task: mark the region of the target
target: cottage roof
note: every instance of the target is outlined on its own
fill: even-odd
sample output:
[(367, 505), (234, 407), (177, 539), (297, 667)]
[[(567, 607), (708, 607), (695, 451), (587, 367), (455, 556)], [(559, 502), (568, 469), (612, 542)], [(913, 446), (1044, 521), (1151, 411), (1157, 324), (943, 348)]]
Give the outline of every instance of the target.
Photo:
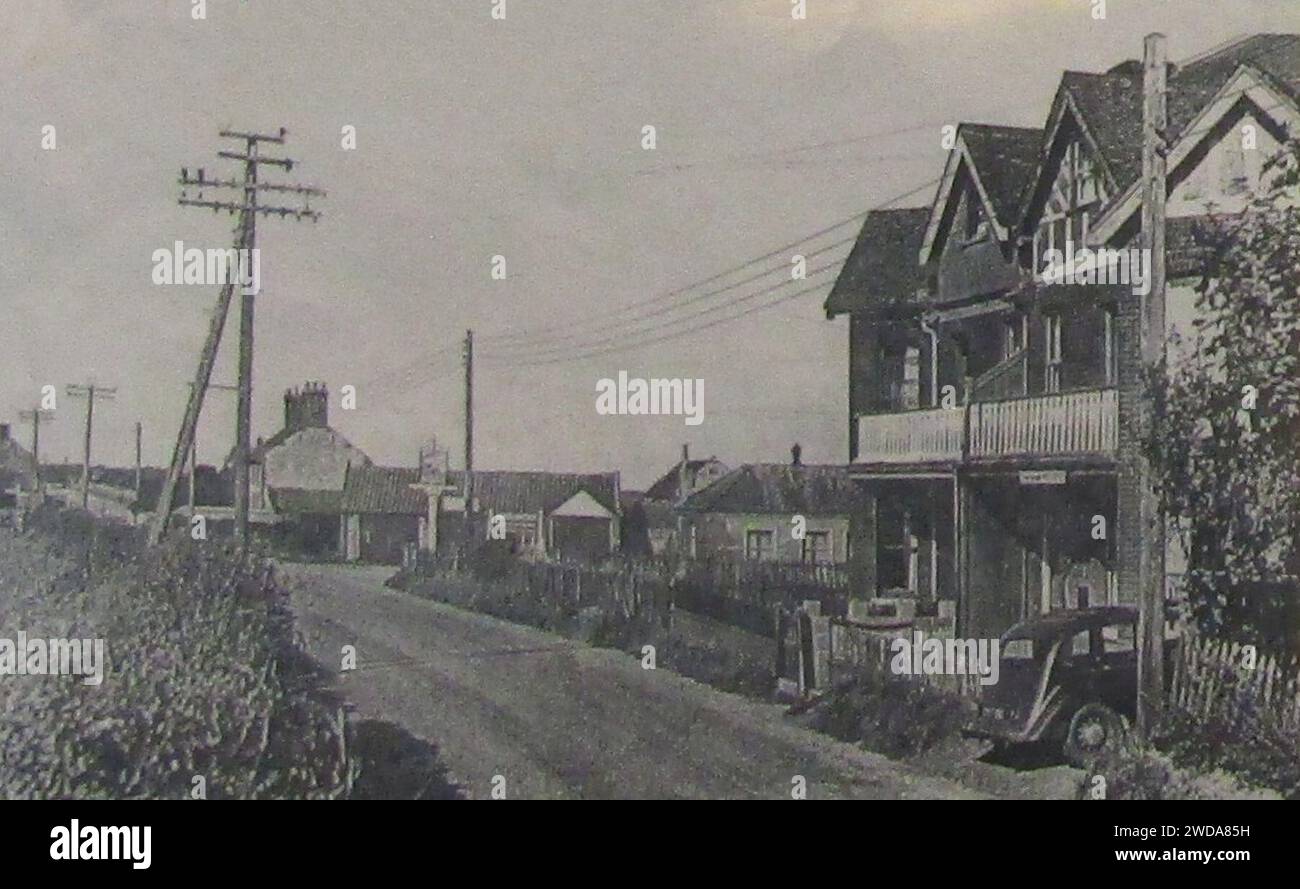
[[(536, 471), (492, 470), (480, 471), (474, 470), (474, 496), (484, 508), (507, 514), (533, 514), (541, 511), (548, 514), (583, 490), (610, 512), (619, 513), (619, 476), (618, 472), (585, 474), (571, 474)], [(464, 471), (457, 470), (449, 473), (448, 482), (455, 492), (464, 496)]]
[(762, 514), (847, 515), (858, 509), (859, 494), (845, 467), (832, 465), (746, 464), (732, 471), (708, 487), (689, 496), (680, 507), (683, 511)]

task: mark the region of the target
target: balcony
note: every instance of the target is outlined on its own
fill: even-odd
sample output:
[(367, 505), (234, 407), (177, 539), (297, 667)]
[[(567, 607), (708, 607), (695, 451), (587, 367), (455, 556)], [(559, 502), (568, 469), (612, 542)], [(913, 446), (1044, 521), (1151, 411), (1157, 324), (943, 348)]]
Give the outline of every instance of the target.
[(858, 416), (858, 464), (959, 463), (970, 459), (983, 461), (1027, 458), (1116, 457), (1118, 444), (1118, 401), (1115, 389), (1093, 389), (1081, 391), (977, 402), (963, 408), (923, 410)]
[(959, 408), (940, 408), (892, 414), (863, 415), (858, 418), (858, 463), (908, 463), (960, 461), (963, 455), (964, 410)]
[(1013, 457), (1116, 456), (1118, 441), (1118, 398), (1115, 389), (1094, 389), (989, 402), (978, 402), (970, 405), (968, 456), (973, 459), (993, 459)]

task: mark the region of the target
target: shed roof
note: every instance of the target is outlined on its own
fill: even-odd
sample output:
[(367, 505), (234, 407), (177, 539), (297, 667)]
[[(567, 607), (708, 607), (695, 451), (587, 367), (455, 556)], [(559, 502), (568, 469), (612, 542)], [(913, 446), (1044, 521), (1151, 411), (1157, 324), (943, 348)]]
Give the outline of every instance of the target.
[(412, 487), (421, 481), (420, 470), (416, 468), (402, 468), (367, 465), (353, 465), (348, 468), (341, 500), (341, 511), (345, 513), (412, 515), (424, 515), (427, 510), (427, 494), (422, 490)]

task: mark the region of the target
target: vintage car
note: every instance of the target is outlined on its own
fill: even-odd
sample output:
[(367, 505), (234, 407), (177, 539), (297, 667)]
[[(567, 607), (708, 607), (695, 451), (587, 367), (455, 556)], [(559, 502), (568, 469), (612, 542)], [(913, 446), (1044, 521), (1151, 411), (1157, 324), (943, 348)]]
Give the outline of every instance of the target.
[(1129, 744), (1130, 720), (1134, 717), (1137, 683), (1137, 607), (1120, 605), (1048, 612), (1015, 625), (1001, 637), (999, 681), (983, 690), (977, 718), (967, 733), (1005, 746), (1041, 742), (1059, 746), (1067, 762), (1084, 768), (1100, 756)]

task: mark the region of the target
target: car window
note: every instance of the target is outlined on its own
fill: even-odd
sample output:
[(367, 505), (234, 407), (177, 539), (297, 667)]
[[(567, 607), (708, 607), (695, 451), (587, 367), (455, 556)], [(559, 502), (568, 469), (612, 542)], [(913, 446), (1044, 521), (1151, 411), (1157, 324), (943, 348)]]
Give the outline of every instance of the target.
[(1024, 639), (1018, 639), (1005, 642), (1001, 649), (1001, 657), (1004, 658), (1026, 660), (1032, 659), (1033, 655), (1033, 644), (1032, 640)]

